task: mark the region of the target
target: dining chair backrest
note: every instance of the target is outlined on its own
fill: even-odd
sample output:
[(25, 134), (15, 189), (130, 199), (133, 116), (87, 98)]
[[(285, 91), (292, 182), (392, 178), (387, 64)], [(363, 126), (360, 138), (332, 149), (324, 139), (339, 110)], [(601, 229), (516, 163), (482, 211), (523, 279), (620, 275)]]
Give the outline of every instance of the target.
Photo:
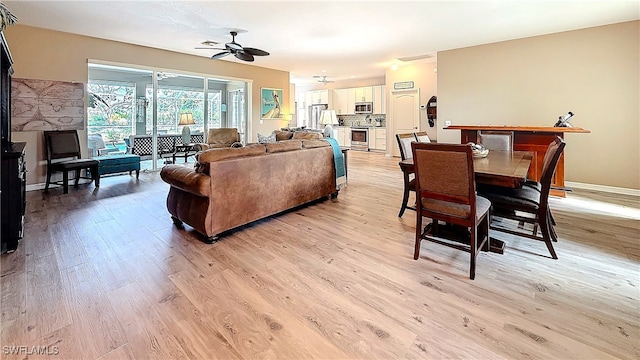
[(81, 157), (79, 140), (78, 135), (76, 130), (63, 130), (61, 131), (44, 131), (45, 143), (47, 154), (47, 160), (50, 164), (54, 159), (73, 158), (79, 158)]
[(396, 134), (396, 138), (398, 143), (399, 148), (401, 157), (402, 160), (411, 159), (412, 157), (411, 143), (416, 140), (416, 139), (413, 133), (407, 133), (405, 134)]
[(431, 141), (426, 131), (421, 131), (423, 132), (418, 132), (414, 133), (415, 138), (417, 142), (419, 142), (430, 143)]
[(540, 181), (541, 188), (540, 207), (546, 207), (548, 202), (548, 196), (556, 167), (566, 145), (565, 141), (561, 137), (557, 137), (554, 141), (550, 143), (545, 153)]
[(505, 131), (483, 131), (478, 133), (477, 138), (478, 136), (477, 142), (485, 146), (488, 150), (505, 151), (513, 151), (513, 132)]
[(472, 150), (470, 145), (421, 143), (412, 143), (414, 167), (416, 175), (416, 191), (420, 200), (430, 202), (433, 207), (427, 206), (437, 211), (438, 207), (442, 206), (442, 214), (455, 215), (447, 209), (443, 202), (462, 204), (465, 215), (459, 217), (464, 218), (472, 215), (475, 204), (475, 178), (474, 174)]

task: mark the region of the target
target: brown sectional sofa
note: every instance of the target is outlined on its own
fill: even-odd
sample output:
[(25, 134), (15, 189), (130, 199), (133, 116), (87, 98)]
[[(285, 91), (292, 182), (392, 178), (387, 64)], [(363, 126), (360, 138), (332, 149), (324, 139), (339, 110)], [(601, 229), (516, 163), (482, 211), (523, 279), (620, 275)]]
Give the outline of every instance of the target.
[(336, 195), (336, 175), (333, 151), (329, 143), (323, 140), (297, 140), (293, 139), (266, 144), (254, 144), (239, 148), (210, 149), (199, 153), (196, 169), (174, 164), (165, 166), (161, 171), (161, 178), (170, 185), (167, 201), (167, 207), (176, 226), (181, 227), (184, 221), (206, 237), (206, 242), (214, 243), (222, 232), (321, 198)]

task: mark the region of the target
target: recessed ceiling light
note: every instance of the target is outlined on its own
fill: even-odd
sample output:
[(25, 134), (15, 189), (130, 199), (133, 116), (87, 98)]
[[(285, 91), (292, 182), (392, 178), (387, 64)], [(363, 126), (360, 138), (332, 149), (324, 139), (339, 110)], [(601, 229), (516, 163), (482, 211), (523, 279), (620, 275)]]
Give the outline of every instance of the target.
[(326, 73), (328, 71), (326, 70), (322, 70), (323, 73)]
[(398, 65), (394, 63), (394, 64), (391, 65), (391, 69), (394, 71), (396, 71), (398, 69)]

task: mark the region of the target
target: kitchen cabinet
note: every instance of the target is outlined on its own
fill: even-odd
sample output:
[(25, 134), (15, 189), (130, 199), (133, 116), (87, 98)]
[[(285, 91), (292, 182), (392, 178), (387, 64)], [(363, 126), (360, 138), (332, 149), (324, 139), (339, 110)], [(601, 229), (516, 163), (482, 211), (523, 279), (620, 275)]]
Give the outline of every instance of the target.
[(2, 191), (1, 202), (2, 221), (1, 225), (1, 235), (2, 251), (9, 253), (15, 251), (18, 245), (19, 241), (23, 236), (26, 205), (26, 171), (25, 152), (26, 142), (16, 142), (2, 147), (1, 174), (1, 187)]
[(306, 102), (306, 108), (310, 105), (319, 104), (328, 104), (330, 109), (332, 106), (332, 91), (326, 90), (313, 90), (311, 91), (307, 91), (305, 96)]
[(355, 92), (356, 94), (356, 88), (347, 88), (347, 103), (346, 101), (347, 109), (347, 114), (354, 114), (355, 106), (355, 102), (356, 97)]
[(306, 123), (308, 115), (308, 114), (305, 97), (306, 93), (302, 92), (296, 94), (296, 122), (297, 126), (301, 126)]
[(355, 102), (373, 102), (373, 87), (369, 86), (367, 87), (361, 87), (355, 88)]
[(369, 134), (370, 136), (369, 142), (370, 142), (369, 146), (371, 150), (375, 150), (386, 151), (386, 144), (387, 138), (386, 140), (387, 135), (386, 128), (371, 127)]
[(353, 113), (353, 109), (348, 107), (347, 95), (347, 89), (336, 89), (333, 93), (333, 108), (336, 112), (337, 115), (349, 114)]
[(337, 130), (337, 140), (340, 146), (345, 147), (350, 147), (351, 145), (351, 131), (350, 127), (338, 127)]
[(385, 85), (379, 85), (377, 86), (373, 86), (373, 114), (386, 114), (386, 94)]

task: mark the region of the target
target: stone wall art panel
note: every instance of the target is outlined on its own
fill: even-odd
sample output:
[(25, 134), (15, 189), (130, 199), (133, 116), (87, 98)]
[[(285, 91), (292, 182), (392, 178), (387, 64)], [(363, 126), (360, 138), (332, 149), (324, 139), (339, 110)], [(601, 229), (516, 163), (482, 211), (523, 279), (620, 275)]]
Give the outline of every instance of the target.
[(79, 130), (84, 128), (84, 84), (78, 83), (55, 81), (12, 78), (12, 102), (11, 107), (12, 131), (34, 131), (57, 130)]

